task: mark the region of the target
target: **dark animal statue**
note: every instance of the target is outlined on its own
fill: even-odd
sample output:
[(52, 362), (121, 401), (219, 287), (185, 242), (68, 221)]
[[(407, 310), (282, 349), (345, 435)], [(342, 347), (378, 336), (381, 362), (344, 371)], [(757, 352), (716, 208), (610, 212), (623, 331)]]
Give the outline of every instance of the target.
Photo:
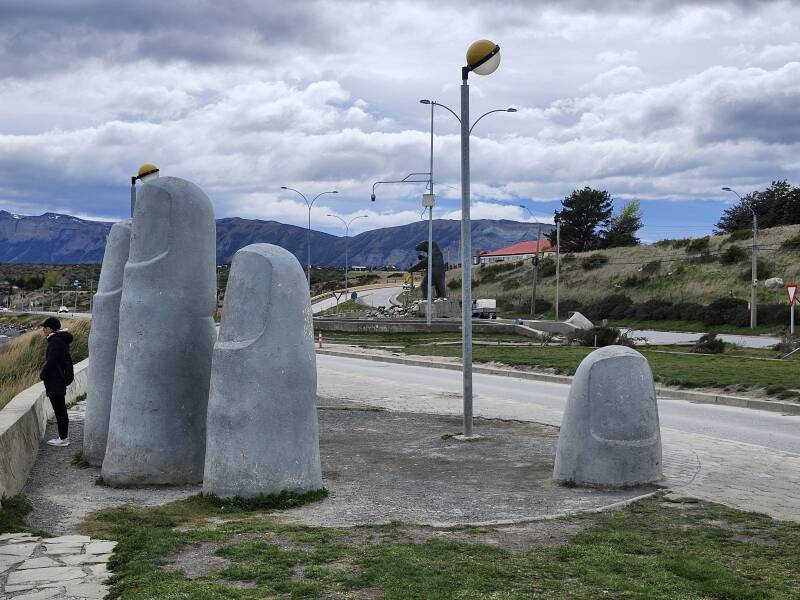
[[(432, 279), (431, 284), (434, 297), (445, 298), (447, 297), (445, 282), (445, 267), (443, 254), (435, 240), (432, 244)], [(427, 300), (427, 267), (428, 261), (427, 257), (428, 247), (428, 241), (422, 241), (414, 248), (419, 252), (427, 253), (418, 255), (419, 262), (407, 270), (410, 273), (421, 271), (425, 271), (426, 275), (421, 286), (422, 290), (423, 298)]]

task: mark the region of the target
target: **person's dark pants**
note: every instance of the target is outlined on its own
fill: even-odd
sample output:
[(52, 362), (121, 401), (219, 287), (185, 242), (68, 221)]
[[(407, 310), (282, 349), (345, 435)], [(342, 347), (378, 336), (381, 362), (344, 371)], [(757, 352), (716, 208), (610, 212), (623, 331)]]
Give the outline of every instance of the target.
[(65, 395), (54, 395), (52, 396), (48, 396), (55, 414), (58, 426), (59, 437), (65, 440), (68, 436), (68, 415), (65, 403)]

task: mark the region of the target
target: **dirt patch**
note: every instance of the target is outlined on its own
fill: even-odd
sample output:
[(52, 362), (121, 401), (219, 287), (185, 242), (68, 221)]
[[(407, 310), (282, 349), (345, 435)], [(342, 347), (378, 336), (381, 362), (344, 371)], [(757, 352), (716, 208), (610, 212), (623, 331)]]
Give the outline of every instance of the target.
[(191, 544), (178, 553), (166, 558), (168, 564), (164, 567), (164, 571), (182, 571), (190, 579), (197, 579), (211, 572), (222, 569), (230, 565), (231, 561), (215, 554), (223, 545), (215, 542), (204, 542)]

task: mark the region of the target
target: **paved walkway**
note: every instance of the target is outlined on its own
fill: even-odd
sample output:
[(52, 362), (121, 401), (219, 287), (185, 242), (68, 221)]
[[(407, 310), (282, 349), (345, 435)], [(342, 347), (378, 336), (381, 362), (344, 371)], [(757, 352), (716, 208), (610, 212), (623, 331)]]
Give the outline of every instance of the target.
[(109, 575), (107, 564), (116, 542), (93, 540), (86, 536), (72, 535), (44, 539), (27, 533), (0, 534), (0, 597), (16, 600), (45, 600), (102, 599), (108, 591), (105, 581)]
[[(665, 485), (679, 493), (725, 504), (738, 509), (760, 512), (782, 520), (800, 521), (800, 454), (793, 453), (662, 427)], [(460, 394), (415, 381), (412, 371), (402, 385), (388, 385), (376, 369), (357, 372), (342, 369), (340, 365), (332, 364), (328, 368), (318, 365), (318, 392), (321, 397), (346, 398), (350, 401), (384, 408), (393, 411), (450, 415), (462, 415), (462, 399)], [(476, 417), (527, 421), (556, 426), (560, 425), (563, 410), (557, 405), (545, 406), (492, 394), (481, 393), (474, 396), (474, 413)], [(386, 369), (395, 370), (402, 366), (385, 364)], [(527, 382), (534, 389), (537, 382)]]

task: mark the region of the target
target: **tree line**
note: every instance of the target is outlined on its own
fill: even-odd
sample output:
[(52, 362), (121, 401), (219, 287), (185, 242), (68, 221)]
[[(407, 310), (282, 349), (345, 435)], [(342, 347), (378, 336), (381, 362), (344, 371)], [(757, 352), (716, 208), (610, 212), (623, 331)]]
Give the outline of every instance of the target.
[(800, 224), (800, 187), (794, 187), (785, 180), (775, 181), (764, 191), (754, 191), (746, 195), (736, 204), (730, 208), (725, 210), (716, 227), (719, 233), (731, 233), (738, 230), (750, 229), (752, 225), (752, 211), (756, 214), (759, 228), (767, 228), (785, 225)]

